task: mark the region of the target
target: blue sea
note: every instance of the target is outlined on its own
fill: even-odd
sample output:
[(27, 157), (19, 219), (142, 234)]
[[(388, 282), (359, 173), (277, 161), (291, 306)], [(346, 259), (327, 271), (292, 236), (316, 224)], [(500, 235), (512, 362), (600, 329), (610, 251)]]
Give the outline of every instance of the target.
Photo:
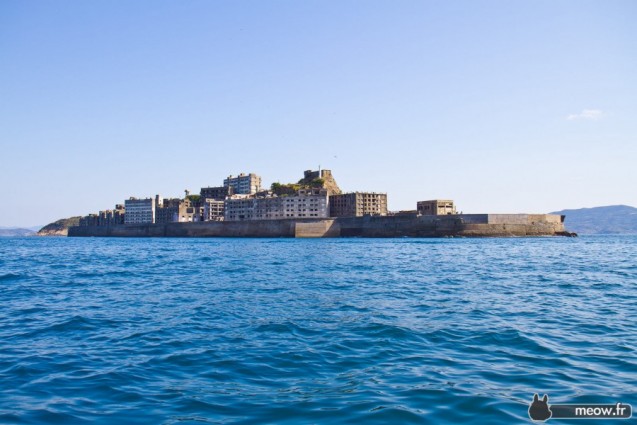
[(0, 238), (0, 424), (84, 424), (230, 424), (391, 423), (438, 424), (460, 423), (493, 424), (530, 423), (527, 411), (534, 393), (548, 394), (550, 403), (637, 403), (637, 236), (591, 236), (575, 238), (414, 239), (157, 239), (79, 238)]

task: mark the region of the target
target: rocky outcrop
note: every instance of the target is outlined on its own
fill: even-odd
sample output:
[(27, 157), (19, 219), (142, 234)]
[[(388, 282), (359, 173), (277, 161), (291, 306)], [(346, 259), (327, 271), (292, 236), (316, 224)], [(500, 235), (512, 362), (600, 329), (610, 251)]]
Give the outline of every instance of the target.
[(63, 219), (58, 220), (45, 226), (37, 232), (37, 236), (68, 236), (68, 227), (78, 226), (79, 224), (80, 217), (80, 216)]
[(324, 181), (323, 187), (328, 190), (330, 195), (337, 195), (342, 193), (342, 192), (333, 176), (329, 170), (323, 170), (322, 177), (321, 177)]
[(332, 174), (330, 170), (322, 170), (316, 171), (308, 170), (304, 172), (304, 177), (298, 183), (307, 187), (321, 187), (327, 190), (329, 195), (337, 195), (342, 193), (342, 192)]
[(304, 172), (304, 177), (296, 183), (283, 184), (276, 182), (271, 185), (271, 191), (278, 196), (295, 196), (300, 189), (321, 188), (326, 189), (329, 195), (337, 195), (342, 193), (342, 192), (332, 175), (330, 170), (326, 170), (314, 171), (308, 170)]

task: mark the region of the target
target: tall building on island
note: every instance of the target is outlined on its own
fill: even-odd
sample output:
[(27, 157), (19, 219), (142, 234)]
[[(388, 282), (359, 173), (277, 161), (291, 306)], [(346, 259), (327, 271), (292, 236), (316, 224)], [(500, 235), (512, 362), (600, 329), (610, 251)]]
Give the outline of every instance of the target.
[(219, 187), (209, 187), (201, 188), (200, 192), (200, 196), (202, 200), (210, 199), (219, 200), (224, 200), (229, 197), (235, 194), (234, 187), (232, 186), (221, 186)]
[(124, 204), (117, 204), (114, 210), (99, 211), (98, 216), (98, 220), (97, 225), (102, 226), (106, 226), (119, 225), (124, 224), (125, 212)]
[(231, 187), (235, 194), (255, 194), (261, 190), (261, 177), (253, 173), (248, 174), (242, 173), (235, 177), (231, 175), (226, 178), (223, 183), (224, 187)]
[(227, 201), (208, 198), (203, 200), (203, 221), (224, 221), (225, 202)]
[[(189, 199), (171, 198), (173, 199), (163, 199), (157, 195), (156, 200), (155, 223), (188, 222), (199, 221), (199, 219), (196, 208)], [(161, 202), (157, 202), (158, 198)]]
[(387, 205), (387, 195), (384, 193), (362, 192), (354, 192), (336, 195), (331, 195), (329, 200), (330, 206), (330, 217), (351, 217), (369, 215), (379, 215), (383, 216), (388, 214)]
[(155, 208), (156, 206), (154, 198), (137, 199), (137, 198), (132, 197), (125, 201), (125, 205), (124, 224), (134, 224), (155, 223)]
[(320, 188), (300, 189), (295, 195), (287, 196), (278, 196), (248, 197), (230, 199), (226, 200), (225, 205), (224, 217), (226, 221), (260, 220), (277, 219), (308, 218), (325, 218), (329, 217), (329, 199), (327, 190)]

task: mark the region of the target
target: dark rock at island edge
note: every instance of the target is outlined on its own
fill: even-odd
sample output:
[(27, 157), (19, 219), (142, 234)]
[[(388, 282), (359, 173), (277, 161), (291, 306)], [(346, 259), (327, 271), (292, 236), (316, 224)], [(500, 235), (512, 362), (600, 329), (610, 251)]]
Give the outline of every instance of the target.
[(37, 232), (37, 236), (67, 236), (69, 227), (79, 226), (80, 216), (75, 216), (77, 217), (72, 217), (58, 220), (43, 227)]

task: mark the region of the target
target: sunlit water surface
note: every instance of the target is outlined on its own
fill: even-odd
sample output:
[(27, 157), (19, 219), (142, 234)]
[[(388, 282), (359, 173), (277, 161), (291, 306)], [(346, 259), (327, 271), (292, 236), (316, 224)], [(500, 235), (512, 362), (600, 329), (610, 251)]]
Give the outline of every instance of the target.
[(2, 238), (0, 246), (0, 423), (433, 423), (528, 423), (527, 409), (534, 393), (549, 394), (550, 402), (637, 403), (637, 236), (503, 239), (198, 239)]

